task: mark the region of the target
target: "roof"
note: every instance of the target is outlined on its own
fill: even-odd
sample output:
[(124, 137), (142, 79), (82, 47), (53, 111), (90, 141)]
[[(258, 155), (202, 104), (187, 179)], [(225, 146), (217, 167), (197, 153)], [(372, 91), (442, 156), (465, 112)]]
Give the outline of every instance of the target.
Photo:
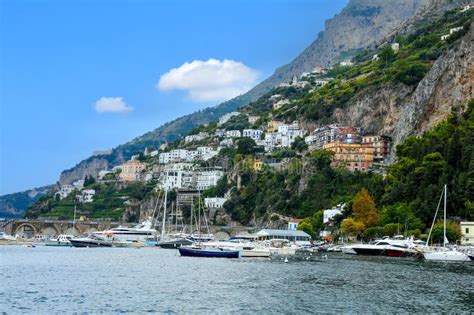
[(299, 223), (303, 221), (303, 219), (289, 219), (288, 222), (297, 223)]
[(293, 237), (297, 236), (302, 237), (310, 237), (310, 235), (303, 231), (297, 230), (288, 230), (268, 229), (263, 229), (256, 233), (257, 236), (289, 236)]

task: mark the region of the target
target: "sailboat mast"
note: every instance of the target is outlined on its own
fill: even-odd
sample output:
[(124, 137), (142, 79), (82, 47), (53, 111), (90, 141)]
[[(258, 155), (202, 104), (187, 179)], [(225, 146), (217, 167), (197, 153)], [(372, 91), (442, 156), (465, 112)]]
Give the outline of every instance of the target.
[(167, 200), (167, 188), (165, 188), (164, 208), (163, 213), (162, 224), (161, 235), (161, 239), (163, 242), (164, 237), (165, 227), (166, 214)]
[(447, 202), (447, 186), (445, 183), (444, 205), (444, 222), (443, 231), (444, 235), (443, 240), (443, 246), (446, 246), (446, 239), (447, 241), (446, 232), (446, 220)]

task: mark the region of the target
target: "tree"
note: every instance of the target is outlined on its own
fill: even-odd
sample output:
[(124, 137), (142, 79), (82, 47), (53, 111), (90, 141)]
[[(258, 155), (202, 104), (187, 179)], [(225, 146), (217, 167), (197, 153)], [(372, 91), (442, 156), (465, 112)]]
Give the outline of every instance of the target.
[(238, 154), (247, 155), (252, 154), (254, 153), (254, 149), (256, 145), (255, 141), (253, 139), (249, 138), (243, 138), (239, 140), (238, 139), (237, 148), (237, 152)]
[(348, 218), (344, 220), (343, 220), (341, 224), (341, 228), (343, 232), (349, 235), (357, 237), (358, 236), (365, 230), (365, 225), (362, 223), (357, 221), (352, 218)]
[(387, 65), (394, 61), (396, 57), (396, 55), (391, 46), (387, 45), (384, 47), (383, 47), (378, 55), (382, 65)]
[[(462, 236), (462, 234), (459, 225), (452, 221), (448, 220), (446, 224), (446, 236), (448, 240), (450, 243), (454, 243), (458, 241)], [(432, 240), (431, 242), (435, 244), (443, 244), (443, 240), (444, 228), (443, 221), (437, 221), (434, 226), (432, 232), (431, 236)]]
[(352, 209), (355, 216), (355, 220), (360, 222), (364, 225), (368, 227), (373, 226), (378, 224), (380, 217), (379, 212), (375, 205), (374, 201), (371, 195), (367, 189), (363, 188), (362, 190), (357, 193), (354, 199)]
[(294, 141), (291, 145), (291, 148), (296, 151), (301, 152), (307, 149), (308, 147), (309, 146), (305, 143), (304, 138), (300, 137), (296, 137)]
[(316, 234), (311, 223), (309, 219), (305, 219), (299, 223), (297, 229), (305, 232), (309, 234), (314, 239)]

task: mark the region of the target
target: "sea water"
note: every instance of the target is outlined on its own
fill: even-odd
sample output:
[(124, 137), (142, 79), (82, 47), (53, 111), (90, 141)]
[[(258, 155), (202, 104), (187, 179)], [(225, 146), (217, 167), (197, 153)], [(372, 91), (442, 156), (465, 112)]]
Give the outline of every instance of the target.
[(23, 313), (43, 314), (60, 313), (140, 313), (151, 312), (185, 314), (212, 314), (241, 313), (252, 314), (328, 312), (332, 313), (403, 312), (474, 312), (474, 263), (434, 263), (410, 259), (350, 256), (338, 253), (328, 253), (327, 257), (313, 261), (290, 261), (263, 259), (232, 259), (180, 257), (178, 251), (155, 248), (89, 248), (0, 246), (0, 311), (8, 314)]

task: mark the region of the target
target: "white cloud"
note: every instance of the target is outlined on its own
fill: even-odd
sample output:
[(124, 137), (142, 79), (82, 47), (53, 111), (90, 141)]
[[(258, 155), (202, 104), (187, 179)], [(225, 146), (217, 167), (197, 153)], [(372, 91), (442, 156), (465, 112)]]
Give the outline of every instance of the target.
[(122, 97), (101, 97), (100, 99), (95, 102), (95, 110), (100, 113), (109, 112), (118, 113), (129, 112), (133, 110), (133, 107), (127, 105), (123, 99)]
[(240, 62), (226, 59), (222, 61), (214, 59), (210, 59), (206, 61), (196, 60), (191, 62), (187, 62), (179, 67), (170, 70), (161, 76), (156, 88), (162, 91), (177, 90), (184, 90), (192, 100), (201, 102), (214, 101), (225, 101), (244, 93), (254, 86), (259, 76), (257, 71)]

